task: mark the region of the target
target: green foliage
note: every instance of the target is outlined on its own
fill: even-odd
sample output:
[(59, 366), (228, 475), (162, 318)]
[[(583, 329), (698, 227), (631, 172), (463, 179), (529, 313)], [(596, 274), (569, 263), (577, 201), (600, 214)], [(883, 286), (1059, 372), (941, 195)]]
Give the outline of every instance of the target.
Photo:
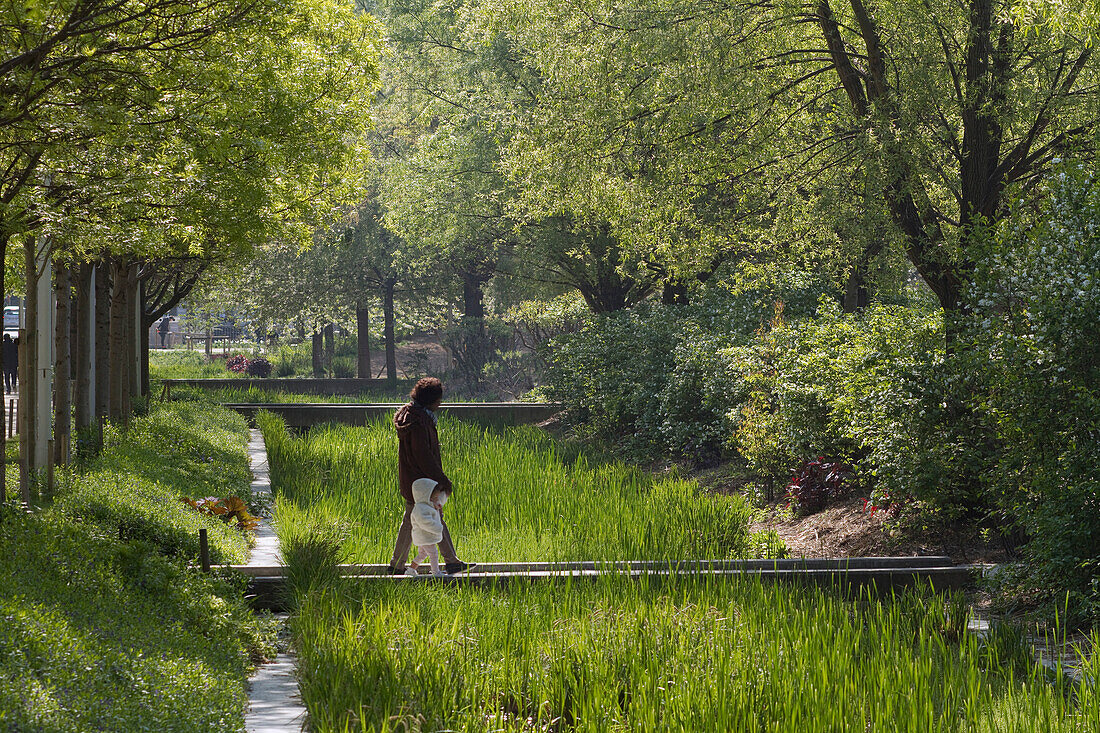
[(792, 312), (800, 313), (812, 306), (819, 284), (794, 278), (774, 289), (748, 290), (736, 294), (716, 287), (698, 305), (673, 307), (647, 302), (631, 310), (589, 317), (575, 333), (562, 333), (547, 345), (547, 396), (568, 406), (572, 420), (587, 434), (615, 441), (640, 454), (652, 454), (653, 449), (708, 464), (721, 454), (734, 428), (732, 413), (748, 396), (743, 348), (752, 341), (754, 333), (769, 316), (777, 299), (787, 301)]
[[(727, 558), (753, 556), (762, 552), (783, 552), (772, 538), (757, 538), (748, 531), (752, 512), (742, 497), (702, 494), (697, 484), (671, 476), (658, 480), (622, 463), (597, 463), (532, 427), (491, 430), (444, 418), (439, 422), (444, 466), (457, 489), (445, 512), (450, 530), (463, 555), (482, 561), (516, 561)], [(313, 527), (344, 527), (347, 554), (362, 562), (388, 562), (404, 507), (396, 486), (397, 442), (389, 419), (364, 427), (329, 426), (316, 428), (302, 438), (290, 436), (279, 418), (261, 413), (258, 423), (265, 436), (273, 486), (277, 493), (277, 530), (281, 538), (315, 534)]]
[(959, 471), (959, 443), (942, 429), (947, 423), (945, 391), (951, 387), (943, 366), (942, 317), (932, 308), (874, 305), (857, 314), (843, 314), (834, 301), (822, 298), (813, 318), (777, 318), (746, 355), (752, 360), (747, 368), (753, 392), (734, 440), (748, 448), (751, 467), (778, 480), (785, 479), (796, 463), (821, 455), (854, 465), (879, 494), (914, 495), (945, 508), (959, 507), (967, 498), (946, 493), (947, 479)]
[(209, 520), (178, 501), (179, 494), (209, 492), (215, 485), (248, 486), (243, 423), (237, 416), (210, 405), (187, 404), (155, 407), (148, 416), (134, 420), (126, 436), (108, 429), (108, 447), (43, 514), (31, 514), (0, 506), (0, 671), (0, 728), (9, 731), (239, 731), (248, 697), (244, 681), (250, 666), (271, 653), (270, 624), (253, 615), (244, 600), (240, 578), (198, 572), (187, 567), (197, 555), (197, 528), (208, 527), (214, 556), (224, 560), (242, 560), (248, 545), (243, 535), (216, 519)]
[[(539, 583), (513, 583), (503, 589), (402, 582), (375, 586), (353, 595), (348, 591), (310, 595), (292, 621), (300, 655), (301, 691), (315, 731), (486, 730), (626, 731), (631, 730), (824, 731), (1084, 731), (1100, 720), (1100, 704), (1093, 684), (1059, 678), (1050, 684), (1041, 665), (1022, 656), (1008, 634), (992, 634), (985, 643), (965, 631), (967, 616), (962, 599), (917, 589), (900, 596), (844, 598), (830, 591), (748, 581), (608, 577), (560, 587)], [(1100, 657), (1091, 652), (1084, 671), (1089, 681)]]
[(1095, 579), (1100, 568), (1100, 515), (1096, 510), (1100, 440), (1096, 417), (1100, 414), (1100, 331), (1095, 318), (1100, 309), (1100, 185), (1093, 170), (1067, 164), (1045, 187), (1046, 201), (1037, 216), (1023, 211), (1000, 232), (976, 297), (976, 326), (969, 331), (967, 358), (986, 386), (983, 408), (996, 431), (997, 466), (987, 474), (986, 489), (1008, 521), (1022, 526), (1031, 537), (1027, 545), (1035, 582), (1056, 592), (1071, 590), (1075, 607), (1092, 609), (1093, 622), (1100, 606)]
[(75, 524), (58, 514), (43, 517), (6, 515), (0, 525), (0, 541), (5, 549), (0, 558), (0, 727), (7, 731), (136, 731), (161, 730), (202, 732), (240, 730), (247, 697), (244, 680), (251, 660), (263, 656), (258, 625), (243, 601), (240, 588), (215, 576), (204, 576), (156, 554), (147, 543), (120, 543), (89, 525)]
[(288, 607), (293, 609), (299, 605), (299, 600), (311, 594), (335, 587), (339, 580), (341, 572), (338, 565), (347, 560), (340, 528), (319, 522), (290, 528), (280, 534), (280, 552), (283, 563), (287, 568), (285, 593), (289, 602)]
[(108, 432), (107, 446), (72, 486), (56, 499), (56, 509), (63, 514), (93, 525), (108, 536), (149, 542), (163, 554), (193, 561), (198, 556), (198, 528), (207, 527), (213, 563), (244, 562), (249, 541), (243, 533), (213, 517), (207, 517), (180, 502), (179, 497), (201, 498), (206, 496), (235, 494), (248, 500), (251, 480), (246, 453), (247, 427), (240, 415), (216, 406), (194, 402), (157, 404), (148, 416), (134, 420), (125, 436)]

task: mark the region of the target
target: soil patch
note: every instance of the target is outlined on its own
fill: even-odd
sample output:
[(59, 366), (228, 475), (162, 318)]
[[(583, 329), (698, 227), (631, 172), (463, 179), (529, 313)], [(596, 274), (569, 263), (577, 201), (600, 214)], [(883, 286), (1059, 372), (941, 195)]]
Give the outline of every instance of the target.
[(755, 524), (753, 530), (773, 529), (784, 541), (792, 556), (835, 558), (870, 556), (909, 556), (946, 555), (957, 563), (998, 563), (1013, 559), (1003, 543), (985, 538), (976, 528), (961, 526), (922, 526), (896, 521), (883, 512), (872, 513), (865, 510), (862, 499), (851, 498), (829, 506), (821, 512), (806, 516), (794, 516), (780, 504), (769, 507)]
[[(836, 502), (815, 514), (800, 516), (787, 509), (782, 499), (769, 503), (752, 526), (753, 531), (773, 530), (783, 539), (792, 557), (840, 558), (850, 557), (946, 555), (957, 563), (998, 563), (1016, 559), (1003, 542), (985, 537), (978, 528), (961, 525), (926, 526), (913, 521), (899, 521), (884, 512), (868, 512), (861, 497), (853, 496)], [(746, 493), (749, 481), (742, 471), (727, 464), (691, 474), (707, 490), (723, 493)]]

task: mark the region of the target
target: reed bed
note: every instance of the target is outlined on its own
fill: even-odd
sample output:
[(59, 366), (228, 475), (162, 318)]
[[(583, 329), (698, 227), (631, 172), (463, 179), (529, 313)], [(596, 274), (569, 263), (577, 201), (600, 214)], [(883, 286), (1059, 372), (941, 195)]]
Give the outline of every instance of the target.
[[(735, 581), (676, 578), (632, 580), (605, 576), (597, 582), (566, 585), (514, 584), (505, 589), (441, 586), (426, 582), (396, 582), (359, 590), (336, 588), (306, 594), (292, 623), (299, 654), (300, 687), (313, 731), (762, 731), (834, 732), (839, 731), (1100, 731), (1100, 711), (1095, 688), (1033, 664), (1022, 636), (995, 630), (983, 640), (965, 631), (966, 605), (957, 598), (918, 590), (898, 597), (844, 596), (824, 590)], [(1090, 656), (1083, 671), (1086, 679), (1096, 679), (1097, 657)]]
[(215, 389), (188, 385), (174, 385), (171, 390), (172, 400), (188, 400), (209, 401), (221, 404), (302, 404), (328, 403), (349, 404), (380, 403), (404, 403), (408, 398), (409, 385), (405, 384), (398, 388), (377, 387), (349, 395), (303, 394), (279, 390), (272, 390), (255, 387), (223, 387)]
[[(461, 556), (481, 562), (664, 559), (710, 559), (773, 556), (783, 553), (782, 543), (774, 536), (749, 532), (753, 510), (741, 497), (704, 494), (695, 483), (672, 476), (658, 480), (627, 464), (595, 461), (530, 426), (494, 430), (443, 418), (439, 424), (445, 467), (456, 491), (444, 514)], [(282, 543), (318, 527), (339, 528), (349, 562), (388, 562), (404, 506), (397, 489), (397, 440), (389, 420), (381, 420), (367, 427), (322, 426), (301, 437), (291, 436), (280, 418), (263, 412), (258, 420), (264, 434), (277, 501), (277, 527)]]

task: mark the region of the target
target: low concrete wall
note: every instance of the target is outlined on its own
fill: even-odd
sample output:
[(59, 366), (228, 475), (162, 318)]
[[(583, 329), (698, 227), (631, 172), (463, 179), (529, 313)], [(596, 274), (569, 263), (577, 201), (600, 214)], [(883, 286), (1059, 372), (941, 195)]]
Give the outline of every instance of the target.
[[(397, 403), (347, 404), (331, 403), (267, 404), (237, 403), (223, 405), (238, 412), (254, 423), (256, 412), (262, 409), (281, 416), (291, 429), (303, 429), (326, 423), (337, 423), (360, 426), (369, 424), (381, 418), (390, 418), (401, 405)], [(563, 409), (560, 404), (514, 402), (516, 403), (469, 403), (444, 405), (440, 411), (449, 416), (465, 421), (490, 425), (514, 425), (538, 423), (546, 420)]]
[[(361, 583), (424, 582), (499, 587), (514, 583), (551, 583), (574, 584), (584, 581), (594, 581), (605, 575), (617, 575), (634, 579), (670, 577), (674, 575), (709, 579), (713, 582), (781, 582), (828, 587), (844, 593), (855, 593), (861, 588), (872, 588), (879, 592), (899, 590), (919, 584), (928, 584), (937, 592), (968, 588), (982, 574), (979, 566), (938, 564), (947, 558), (851, 558), (839, 561), (813, 560), (788, 562), (782, 561), (731, 561), (709, 564), (713, 567), (685, 569), (683, 565), (676, 569), (663, 569), (658, 566), (667, 564), (627, 563), (612, 569), (589, 569), (587, 563), (547, 563), (548, 569), (499, 570), (507, 565), (479, 565), (471, 572), (437, 579), (426, 577), (416, 579), (399, 576), (351, 573), (343, 576)], [(279, 611), (286, 599), (285, 576), (279, 575), (253, 575), (249, 580), (249, 591), (254, 607)]]
[[(226, 388), (247, 390), (251, 388), (274, 391), (280, 391), (293, 394), (328, 395), (353, 395), (372, 389), (386, 388), (389, 384), (387, 379), (333, 378), (328, 379), (260, 378), (227, 378), (223, 379), (169, 379), (162, 381), (168, 396), (174, 386), (183, 386), (214, 390)], [(397, 384), (399, 389), (408, 387), (409, 380), (399, 380)]]

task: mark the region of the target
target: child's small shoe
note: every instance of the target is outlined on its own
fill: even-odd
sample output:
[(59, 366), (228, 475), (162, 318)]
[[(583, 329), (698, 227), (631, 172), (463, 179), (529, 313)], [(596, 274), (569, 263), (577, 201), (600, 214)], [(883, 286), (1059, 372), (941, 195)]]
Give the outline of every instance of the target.
[(417, 570), (411, 567), (407, 567), (404, 572), (405, 575), (411, 577), (418, 577), (418, 573)]
[(440, 578), (445, 577), (445, 573), (441, 570), (437, 570), (432, 572), (432, 576), (436, 578)]

